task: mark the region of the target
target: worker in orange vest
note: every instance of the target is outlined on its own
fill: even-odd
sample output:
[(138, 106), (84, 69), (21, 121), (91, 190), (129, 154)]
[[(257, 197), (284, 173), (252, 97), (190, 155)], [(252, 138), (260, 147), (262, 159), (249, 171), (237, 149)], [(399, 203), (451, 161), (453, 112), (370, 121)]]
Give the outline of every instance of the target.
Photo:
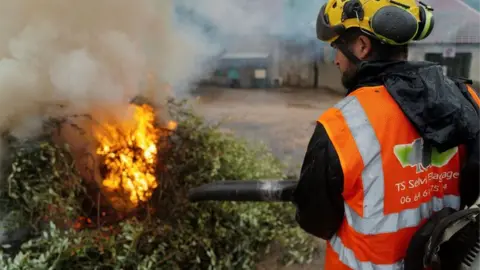
[(347, 96), (320, 116), (306, 153), (299, 182), (294, 194), (294, 202), (297, 208), (296, 220), (306, 232), (327, 240), (325, 269), (403, 269), (406, 251), (413, 234), (435, 213), (446, 207), (456, 209), (473, 203), (478, 195), (478, 177), (466, 187), (466, 195), (460, 195), (465, 176), (461, 175), (461, 167), (469, 146), (478, 136), (480, 128), (478, 106), (480, 100), (476, 92), (464, 81), (447, 77), (440, 65), (428, 62), (407, 62), (408, 45), (411, 41), (424, 39), (431, 33), (434, 25), (432, 8), (415, 0), (329, 0), (321, 8), (317, 21), (317, 37), (337, 49), (335, 63), (342, 75), (342, 82), (347, 91)]

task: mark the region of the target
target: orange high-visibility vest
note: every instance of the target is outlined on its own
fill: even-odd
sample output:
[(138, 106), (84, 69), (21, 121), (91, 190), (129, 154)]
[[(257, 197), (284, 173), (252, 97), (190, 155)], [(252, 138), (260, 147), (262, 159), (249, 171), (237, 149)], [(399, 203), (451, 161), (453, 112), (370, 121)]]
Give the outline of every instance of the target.
[[(423, 140), (384, 86), (359, 88), (326, 112), (318, 120), (325, 128), (339, 157), (344, 175), (344, 189), (342, 194), (344, 199), (345, 217), (339, 230), (327, 243), (325, 270), (354, 269), (403, 269), (403, 261), (411, 238), (420, 226), (435, 212), (445, 207), (460, 208), (460, 200), (458, 187), (461, 158), (464, 152), (463, 145), (441, 153), (423, 144)], [(469, 88), (476, 102), (480, 103), (478, 96)]]

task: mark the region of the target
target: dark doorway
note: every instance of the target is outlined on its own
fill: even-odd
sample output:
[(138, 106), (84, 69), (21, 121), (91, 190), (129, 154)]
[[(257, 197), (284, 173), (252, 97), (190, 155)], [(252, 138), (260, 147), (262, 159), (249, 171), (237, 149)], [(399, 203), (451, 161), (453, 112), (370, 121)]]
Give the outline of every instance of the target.
[(426, 53), (425, 56), (425, 60), (437, 63), (445, 67), (447, 72), (446, 71), (446, 75), (450, 77), (456, 77), (469, 78), (470, 69), (472, 57), (472, 53), (456, 53), (454, 58), (446, 58), (440, 53)]

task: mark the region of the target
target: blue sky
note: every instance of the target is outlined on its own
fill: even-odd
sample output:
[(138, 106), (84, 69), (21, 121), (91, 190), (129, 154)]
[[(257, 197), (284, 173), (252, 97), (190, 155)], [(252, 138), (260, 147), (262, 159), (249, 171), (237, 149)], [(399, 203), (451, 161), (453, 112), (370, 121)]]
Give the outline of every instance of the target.
[(465, 2), (470, 6), (478, 11), (480, 11), (480, 0), (462, 0)]

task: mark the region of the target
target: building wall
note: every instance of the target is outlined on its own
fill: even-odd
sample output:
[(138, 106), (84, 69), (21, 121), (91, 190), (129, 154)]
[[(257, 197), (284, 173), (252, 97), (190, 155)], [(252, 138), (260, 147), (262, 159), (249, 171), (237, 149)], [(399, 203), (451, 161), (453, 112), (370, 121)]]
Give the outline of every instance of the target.
[(305, 87), (310, 88), (314, 87), (314, 69), (315, 61), (318, 68), (318, 88), (328, 88), (342, 94), (346, 92), (341, 83), (341, 74), (333, 62), (333, 52), (330, 46), (325, 46), (325, 51), (319, 55), (313, 50), (319, 44), (314, 42), (311, 46), (303, 44), (296, 45), (288, 44), (284, 45), (281, 50), (281, 55), (279, 63), (279, 74), (283, 85), (293, 87)]
[[(456, 52), (460, 53), (463, 52), (468, 52), (472, 53), (472, 59), (471, 61), (469, 78), (475, 81), (480, 81), (480, 48), (479, 44), (465, 45), (454, 45)], [(447, 46), (451, 46), (453, 45), (431, 44), (420, 45), (411, 45), (409, 48), (409, 60), (417, 61), (421, 61), (425, 60), (425, 54), (430, 53), (438, 53), (442, 54)]]
[[(229, 70), (234, 69), (237, 71), (239, 76), (238, 80), (240, 88), (250, 88), (267, 87), (270, 85), (271, 79), (268, 71), (271, 69), (271, 57), (267, 58), (249, 58), (227, 59), (221, 59), (214, 73), (208, 78), (202, 81), (203, 84), (218, 85), (216, 86), (228, 87), (231, 82), (228, 76)], [(265, 78), (257, 78), (255, 74), (255, 70), (263, 70), (266, 71)]]
[(338, 93), (342, 94), (346, 94), (346, 90), (343, 86), (341, 82), (341, 74), (337, 67), (332, 63), (330, 62), (326, 62), (328, 63), (320, 63), (319, 66), (319, 77), (318, 81), (319, 83), (319, 87), (329, 88), (330, 89)]
[(301, 50), (296, 51), (288, 50), (289, 51), (283, 50), (281, 58), (278, 62), (279, 66), (279, 75), (281, 79), (281, 84), (285, 86), (298, 87), (313, 87), (314, 82), (314, 78), (313, 63), (311, 58)]
[(281, 49), (280, 47), (280, 42), (277, 37), (259, 34), (252, 34), (249, 36), (242, 36), (244, 37), (233, 36), (227, 40), (231, 42), (226, 44), (226, 48), (227, 48), (225, 53), (230, 54), (242, 54), (246, 53), (263, 54), (269, 55), (270, 58), (268, 68), (267, 66), (268, 77), (272, 80), (279, 77), (279, 70), (280, 64), (279, 62)]
[[(309, 60), (305, 60), (297, 58), (293, 58), (292, 60), (284, 60), (281, 69), (281, 74), (283, 85), (295, 87), (313, 87), (314, 79), (314, 74), (313, 63)], [(337, 67), (331, 63), (327, 63), (317, 62), (318, 68), (318, 88), (327, 88), (341, 94), (345, 94), (346, 90), (341, 83), (341, 74)]]

